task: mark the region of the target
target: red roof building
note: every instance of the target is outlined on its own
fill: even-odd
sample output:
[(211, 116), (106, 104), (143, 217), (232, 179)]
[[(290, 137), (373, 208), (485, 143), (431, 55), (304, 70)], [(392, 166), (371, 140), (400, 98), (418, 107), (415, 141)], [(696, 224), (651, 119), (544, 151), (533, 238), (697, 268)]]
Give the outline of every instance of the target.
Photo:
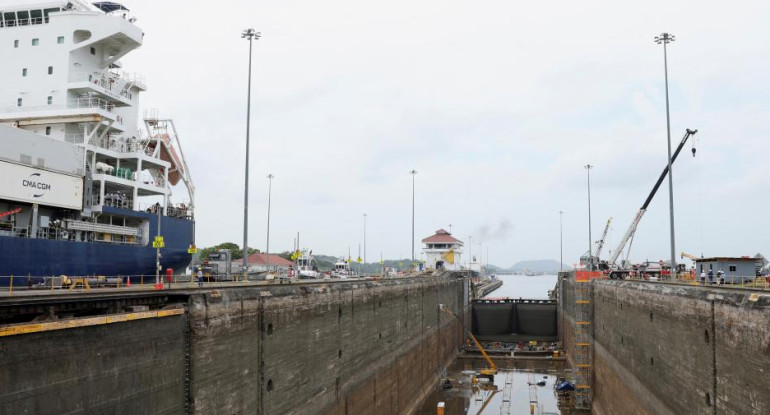
[(248, 256), (248, 261), (250, 270), (261, 271), (267, 270), (268, 262), (268, 256), (269, 258), (269, 266), (271, 270), (286, 270), (294, 263), (277, 255), (261, 253), (255, 253)]
[(450, 233), (443, 229), (440, 229), (435, 232), (435, 234), (429, 237), (423, 239), (422, 242), (428, 244), (451, 244), (458, 243), (462, 244), (462, 242), (453, 237), (452, 237)]

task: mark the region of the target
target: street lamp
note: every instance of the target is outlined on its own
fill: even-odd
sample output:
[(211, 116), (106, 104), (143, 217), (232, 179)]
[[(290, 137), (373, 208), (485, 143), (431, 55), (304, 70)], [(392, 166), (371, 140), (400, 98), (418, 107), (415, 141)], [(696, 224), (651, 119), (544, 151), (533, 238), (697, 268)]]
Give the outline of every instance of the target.
[(271, 196), (272, 180), (274, 177), (273, 173), (267, 175), (269, 182), (268, 202), (267, 221), (267, 230), (266, 259), (266, 271), (270, 272), (269, 271), (270, 259), (269, 253), (270, 231), (270, 224), (271, 202)]
[(670, 210), (670, 232), (671, 266), (671, 276), (673, 279), (676, 268), (675, 247), (674, 203), (673, 196), (673, 178), (672, 165), (670, 121), (668, 85), (667, 66), (667, 44), (675, 40), (675, 36), (665, 32), (660, 35), (655, 37), (656, 44), (663, 44), (664, 58), (664, 70), (665, 82), (666, 104), (667, 138), (667, 147), (668, 155), (667, 159), (668, 167), (669, 194)]
[(415, 257), (414, 252), (414, 227), (415, 205), (415, 176), (417, 173), (416, 169), (409, 172), (412, 176), (412, 233), (411, 237), (412, 245), (412, 253), (411, 258), (412, 262), (412, 266), (414, 266)]
[(249, 178), (249, 156), (250, 122), (251, 79), (252, 71), (252, 50), (253, 40), (261, 38), (261, 33), (257, 32), (252, 27), (243, 31), (241, 35), (242, 38), (248, 39), (249, 43), (248, 85), (247, 98), (247, 112), (246, 135), (245, 181), (244, 194), (244, 210), (243, 251), (243, 278), (246, 280), (248, 268), (248, 202)]
[(366, 264), (366, 219), (367, 215), (365, 212), (363, 215), (363, 247), (364, 245), (363, 252), (363, 263)]
[(563, 262), (563, 211), (559, 211), (560, 235), (560, 255), (559, 272), (562, 272)]
[(587, 172), (587, 178), (588, 200), (588, 220), (589, 248), (588, 252), (589, 270), (593, 270), (592, 244), (591, 227), (591, 205), (590, 182), (590, 169), (595, 166), (588, 164), (584, 166)]

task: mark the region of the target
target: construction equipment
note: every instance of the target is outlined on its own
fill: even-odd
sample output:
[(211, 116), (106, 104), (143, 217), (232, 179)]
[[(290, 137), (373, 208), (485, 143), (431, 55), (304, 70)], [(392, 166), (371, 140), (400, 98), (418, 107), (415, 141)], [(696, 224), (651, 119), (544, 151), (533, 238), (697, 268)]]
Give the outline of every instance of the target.
[[(626, 260), (619, 264), (616, 261), (625, 248), (628, 243), (632, 241), (634, 235), (638, 225), (645, 213), (649, 205), (669, 171), (668, 164), (664, 169), (647, 198), (633, 220), (631, 224), (607, 262), (606, 266), (610, 268), (611, 273), (610, 276), (616, 278), (623, 274), (622, 268), (625, 268), (627, 264), (628, 252), (626, 255)], [(671, 160), (672, 165), (689, 138), (698, 132), (694, 130), (687, 129), (685, 134), (674, 153)]]
[(451, 315), (456, 319), (457, 319), (463, 329), (473, 341), (479, 350), (486, 361), (488, 366), (486, 369), (479, 370), (479, 377), (485, 378), (492, 382), (494, 381), (494, 377), (498, 372), (498, 368), (487, 354), (484, 349), (475, 337), (465, 326), (458, 316), (453, 312), (442, 304), (439, 304), (439, 310), (447, 313)]
[(685, 252), (681, 252), (680, 257), (681, 258), (687, 258), (694, 261), (698, 259), (699, 258), (691, 254), (689, 254)]
[(610, 226), (611, 223), (613, 219), (611, 216), (607, 221), (606, 225), (604, 229), (601, 237), (599, 241), (597, 241), (597, 247), (595, 253), (596, 259), (600, 258), (600, 255), (605, 243), (606, 239)]

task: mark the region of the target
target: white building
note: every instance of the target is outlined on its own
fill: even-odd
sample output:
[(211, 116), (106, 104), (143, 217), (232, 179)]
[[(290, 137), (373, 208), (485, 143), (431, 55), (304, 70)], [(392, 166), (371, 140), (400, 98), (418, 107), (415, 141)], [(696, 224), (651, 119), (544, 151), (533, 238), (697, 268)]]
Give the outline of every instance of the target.
[(433, 235), (422, 240), (425, 245), (423, 252), (425, 256), (426, 266), (429, 269), (434, 269), (461, 270), (463, 247), (463, 242), (453, 237), (450, 233), (443, 229), (439, 229)]

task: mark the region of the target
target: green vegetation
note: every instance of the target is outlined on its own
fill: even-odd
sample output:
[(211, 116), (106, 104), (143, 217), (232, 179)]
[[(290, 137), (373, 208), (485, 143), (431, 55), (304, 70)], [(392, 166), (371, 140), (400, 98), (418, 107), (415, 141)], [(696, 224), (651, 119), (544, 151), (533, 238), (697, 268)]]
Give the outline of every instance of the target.
[[(199, 250), (200, 258), (204, 259), (207, 258), (210, 253), (215, 252), (221, 249), (227, 249), (231, 251), (233, 259), (243, 259), (243, 254), (242, 250), (238, 244), (227, 242), (214, 246), (210, 247), (206, 247)], [(259, 253), (260, 250), (253, 248), (249, 248), (249, 254)]]

